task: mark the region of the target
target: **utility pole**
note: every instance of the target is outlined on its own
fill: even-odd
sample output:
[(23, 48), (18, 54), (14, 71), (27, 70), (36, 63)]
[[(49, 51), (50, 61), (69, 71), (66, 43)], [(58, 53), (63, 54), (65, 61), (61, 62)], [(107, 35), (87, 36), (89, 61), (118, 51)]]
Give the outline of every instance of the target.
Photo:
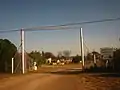
[(25, 60), (24, 53), (24, 31), (25, 30), (21, 29), (21, 48), (22, 60), (22, 71), (23, 75), (25, 72), (25, 61), (24, 58)]
[(82, 28), (80, 28), (80, 42), (81, 50), (82, 62), (82, 67), (83, 71), (85, 67), (84, 54), (84, 48), (83, 43), (84, 43), (83, 39), (83, 35)]

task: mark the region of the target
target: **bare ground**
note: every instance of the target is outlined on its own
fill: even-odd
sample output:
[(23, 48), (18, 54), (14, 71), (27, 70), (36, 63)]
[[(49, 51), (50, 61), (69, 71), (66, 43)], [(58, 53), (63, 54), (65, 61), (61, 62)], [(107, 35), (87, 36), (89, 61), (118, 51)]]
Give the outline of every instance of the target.
[[(53, 67), (44, 67), (40, 68), (40, 70), (36, 73), (30, 73), (25, 75), (11, 76), (8, 77), (0, 80), (0, 90), (120, 90), (120, 76), (119, 74), (115, 74), (95, 73), (81, 73), (79, 68), (79, 65), (76, 66), (74, 65), (67, 66)], [(4, 78), (4, 75), (3, 76)]]

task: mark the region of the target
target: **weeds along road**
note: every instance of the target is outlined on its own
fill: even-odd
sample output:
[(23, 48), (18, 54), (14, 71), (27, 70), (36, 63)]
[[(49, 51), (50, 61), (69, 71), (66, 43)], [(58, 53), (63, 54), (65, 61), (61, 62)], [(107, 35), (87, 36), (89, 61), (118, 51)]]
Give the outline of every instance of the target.
[[(66, 69), (64, 65), (64, 68), (57, 68), (55, 66), (53, 70), (53, 67), (47, 71), (43, 73), (40, 73), (40, 71), (35, 73), (32, 73), (24, 75), (15, 76), (11, 76), (7, 78), (3, 79), (0, 80), (0, 90), (120, 90), (120, 79), (119, 75), (115, 74), (114, 75), (110, 74), (99, 74), (101, 73), (96, 74), (86, 73), (81, 73), (79, 68), (75, 68), (67, 66), (67, 68)], [(42, 68), (45, 69), (45, 68), (46, 67)]]

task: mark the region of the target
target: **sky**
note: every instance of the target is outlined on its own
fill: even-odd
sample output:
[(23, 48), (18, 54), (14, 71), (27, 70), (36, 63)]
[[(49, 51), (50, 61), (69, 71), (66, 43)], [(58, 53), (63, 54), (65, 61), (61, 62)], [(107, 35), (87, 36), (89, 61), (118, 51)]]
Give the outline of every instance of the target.
[[(120, 10), (119, 12), (120, 6), (120, 0), (0, 0), (0, 30), (6, 30), (19, 29), (24, 28), (41, 26), (52, 25), (57, 25), (69, 23), (75, 23), (87, 21), (92, 21), (105, 19), (110, 18), (116, 18), (120, 17)], [(25, 32), (25, 50), (29, 52), (33, 50), (37, 50), (39, 51), (41, 50), (48, 51), (52, 52), (57, 55), (57, 52), (65, 50), (69, 50), (71, 51), (73, 55), (80, 54), (79, 37), (79, 27), (78, 29), (62, 30), (51, 30), (43, 31), (45, 30), (37, 31)], [(84, 25), (80, 25), (78, 26), (83, 28), (84, 38), (86, 45), (90, 51), (94, 50), (99, 51), (99, 48), (104, 47), (120, 47), (119, 36), (120, 38), (120, 21), (115, 21), (111, 22), (107, 22), (88, 24)], [(8, 33), (0, 33), (0, 38), (6, 38), (13, 42), (18, 48), (20, 44), (20, 32), (12, 32)], [(85, 46), (85, 51), (87, 51), (86, 47)]]

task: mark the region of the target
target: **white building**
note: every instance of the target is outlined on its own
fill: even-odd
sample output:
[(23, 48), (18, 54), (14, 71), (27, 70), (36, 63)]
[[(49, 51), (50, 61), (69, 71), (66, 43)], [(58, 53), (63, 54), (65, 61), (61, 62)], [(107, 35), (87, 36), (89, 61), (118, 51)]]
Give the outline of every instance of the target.
[(105, 48), (100, 48), (100, 52), (104, 60), (109, 60), (113, 58), (114, 50), (115, 52), (116, 48), (104, 47)]
[(52, 58), (48, 58), (47, 61), (49, 64), (52, 62)]

